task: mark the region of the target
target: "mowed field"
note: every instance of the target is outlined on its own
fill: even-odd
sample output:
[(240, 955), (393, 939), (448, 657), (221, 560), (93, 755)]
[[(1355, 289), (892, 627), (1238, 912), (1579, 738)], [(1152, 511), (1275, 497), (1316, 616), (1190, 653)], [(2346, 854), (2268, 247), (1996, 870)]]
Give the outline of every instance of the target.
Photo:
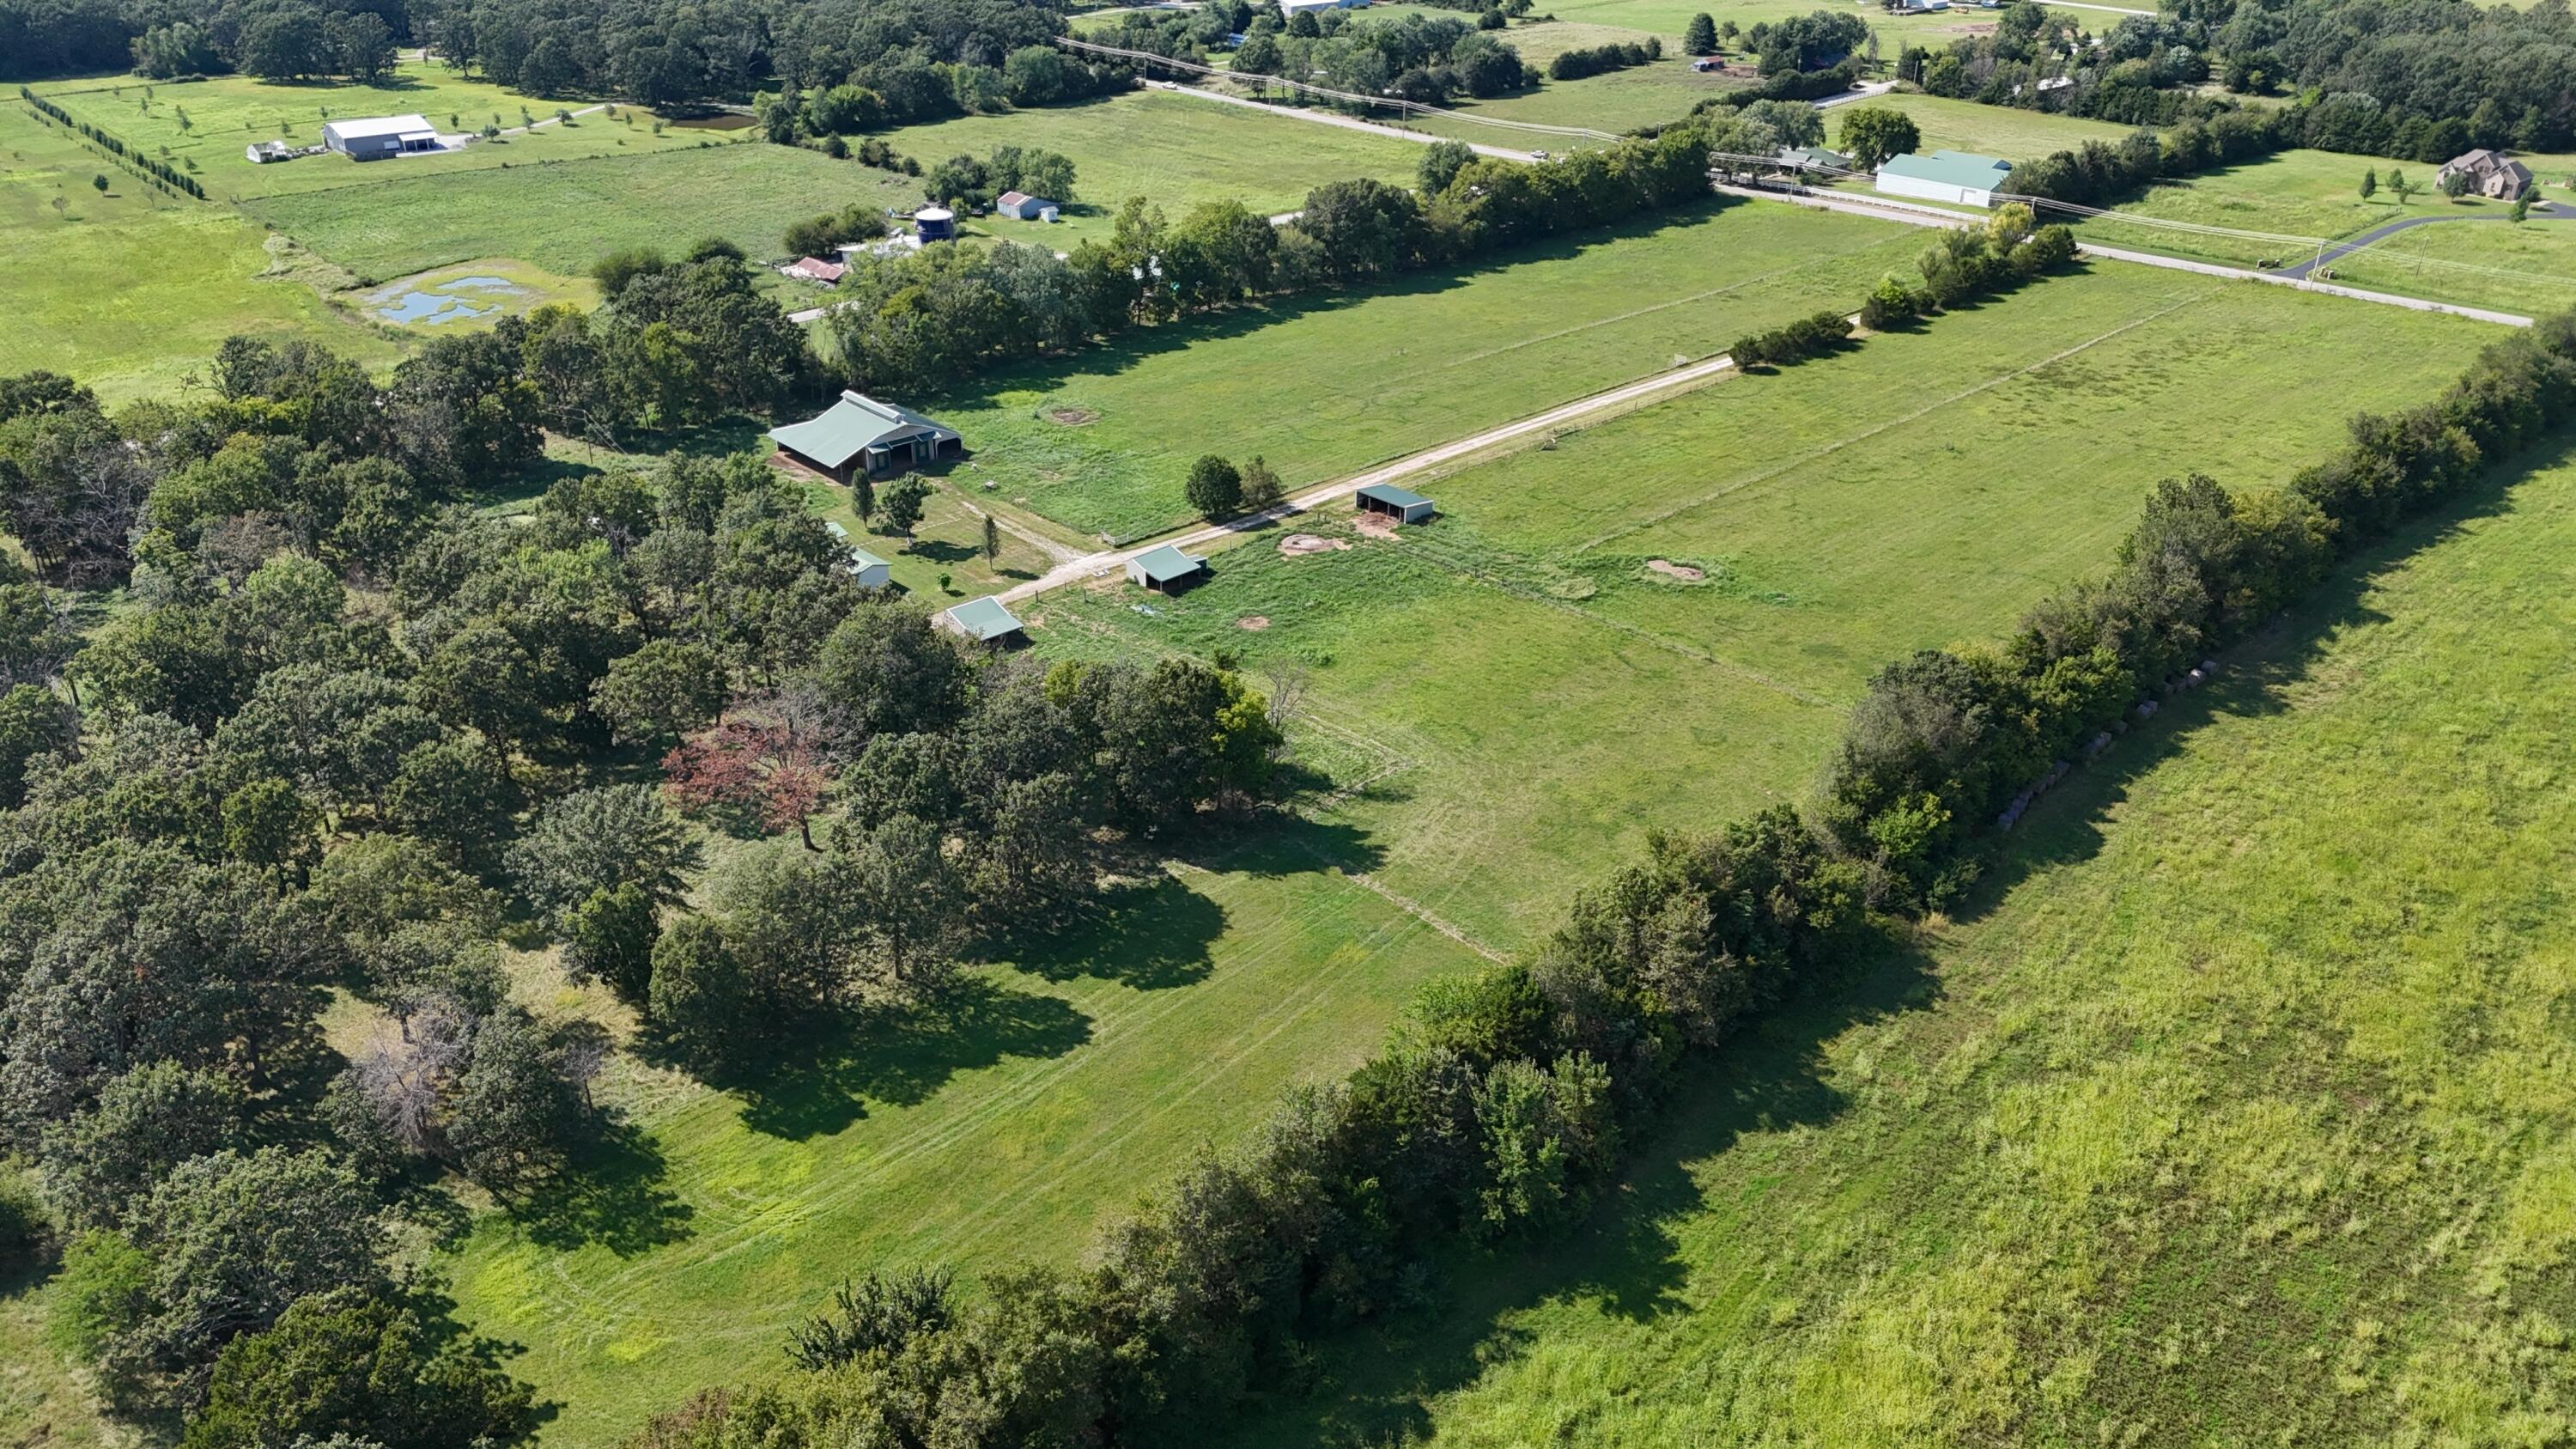
[[(382, 182), (393, 177), (432, 176), (585, 157), (693, 147), (709, 133), (672, 127), (655, 136), (650, 113), (624, 106), (560, 123), (557, 110), (582, 111), (596, 102), (538, 99), (451, 71), (441, 64), (407, 60), (380, 82), (277, 84), (242, 75), (186, 82), (148, 82), (136, 77), (58, 82), (37, 87), (39, 93), (85, 120), (192, 174), (218, 202)], [(331, 153), (263, 164), (249, 162), (244, 149), (254, 141), (283, 140), (298, 146), (320, 144), (326, 121), (417, 113), (444, 133), (478, 132), (489, 123), (507, 134), (454, 152), (361, 163)]]
[[(2576, 304), (2576, 218), (2514, 225), (2492, 220), (2471, 224), (2414, 227), (2333, 262), (2336, 280), (2360, 287), (2427, 296), (2540, 317)], [(2576, 203), (2561, 202), (2561, 210), (2576, 215)]]
[(1298, 1408), (1239, 1437), (1244, 1445), (1431, 1445), (2536, 1444), (2565, 1438), (2576, 1377), (2565, 1326), (2576, 1319), (2576, 1106), (2565, 1065), (2576, 943), (2563, 885), (2576, 865), (2576, 748), (2559, 726), (2576, 693), (2576, 466), (2560, 461), (2479, 493), (2455, 517), (2418, 527), (2229, 660), (2220, 685), (2169, 710), (2035, 810), (1996, 893), (1752, 1034), (1676, 1103), (1607, 1213), (1546, 1257), (1459, 1265), (1468, 1312), (1432, 1328), (1355, 1345), (1335, 1363), (1325, 1409)]
[(1909, 268), (1925, 239), (1915, 229), (1846, 216), (1752, 203), (1725, 203), (1576, 240), (1554, 241), (1464, 272), (1421, 272), (1390, 283), (1138, 334), (1065, 361), (999, 375), (972, 391), (926, 404), (965, 435), (974, 454), (960, 481), (999, 483), (998, 495), (1087, 535), (1143, 536), (1184, 521), (1183, 476), (1202, 453), (1265, 457), (1293, 490), (1722, 350), (1744, 331), (1828, 308), (1846, 311), (1886, 272)]
[[(998, 146), (1038, 147), (1058, 152), (1075, 161), (1076, 199), (1056, 225), (1017, 222), (996, 216), (977, 220), (973, 227), (990, 235), (1068, 251), (1078, 240), (1108, 238), (1114, 214), (1129, 196), (1145, 196), (1174, 221), (1202, 202), (1239, 201), (1264, 216), (1298, 209), (1312, 189), (1328, 182), (1368, 177), (1411, 186), (1420, 163), (1419, 144), (1343, 128), (1309, 124), (1207, 100), (1146, 90), (1077, 105), (962, 118), (887, 132), (883, 139), (927, 168), (956, 155), (988, 156)], [(921, 200), (921, 183), (913, 181), (912, 200)]]
[(1045, 648), (1078, 653), (1146, 649), (1305, 667), (1315, 700), (1344, 712), (1344, 727), (1410, 763), (1385, 786), (1338, 803), (1333, 814), (1384, 847), (1379, 879), (1484, 942), (1510, 949), (1552, 925), (1568, 885), (1625, 856), (1647, 828), (1689, 829), (1800, 791), (1872, 670), (1909, 650), (1999, 631), (2053, 586), (2101, 567), (2153, 481), (2199, 468), (2240, 486), (2278, 482), (2340, 438), (2349, 412), (2427, 397), (2496, 332), (2491, 325), (2107, 262), (2006, 300), (1777, 374), (1736, 378), (1426, 483), (1443, 517), (1389, 539), (1350, 535), (1340, 509), (1288, 527), (1343, 538), (1352, 548), (1286, 558), (1272, 530), (1216, 554), (1213, 581), (1140, 612), (1132, 589), (1059, 593), (1034, 603)]
[[(368, 365), (390, 362), (400, 353), (395, 344), (335, 312), (296, 269), (310, 264), (271, 246), (261, 230), (220, 205), (167, 196), (85, 149), (71, 132), (40, 122), (20, 104), (0, 106), (0, 327), (0, 376), (43, 368), (74, 375), (114, 403), (170, 393), (192, 373), (203, 373), (221, 339), (236, 333), (320, 341)], [(91, 183), (100, 175), (109, 181), (104, 194)]]
[[(676, 252), (710, 235), (732, 239), (756, 260), (778, 256), (788, 224), (858, 201), (871, 206), (919, 203), (918, 181), (798, 148), (731, 140), (646, 156), (620, 156), (444, 175), (397, 176), (364, 188), (276, 196), (245, 203), (245, 210), (372, 282), (479, 258), (516, 258), (568, 277), (583, 274), (604, 253), (626, 246), (652, 245)], [(374, 163), (387, 171), (402, 163)]]

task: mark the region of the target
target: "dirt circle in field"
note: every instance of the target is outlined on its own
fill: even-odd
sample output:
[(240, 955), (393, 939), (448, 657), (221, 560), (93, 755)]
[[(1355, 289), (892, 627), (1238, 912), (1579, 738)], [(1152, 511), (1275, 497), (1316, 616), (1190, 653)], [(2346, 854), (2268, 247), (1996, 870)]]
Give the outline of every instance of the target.
[(1066, 426), (1083, 426), (1096, 421), (1099, 415), (1096, 411), (1078, 407), (1057, 407), (1048, 409), (1044, 415), (1051, 421)]
[(1292, 533), (1282, 538), (1277, 546), (1283, 556), (1295, 557), (1350, 548), (1348, 540), (1337, 540), (1306, 533)]
[(1239, 618), (1235, 621), (1238, 628), (1256, 632), (1268, 629), (1271, 623), (1267, 616), (1260, 615), (1250, 615)]
[(1706, 573), (1702, 568), (1658, 558), (1649, 560), (1645, 566), (1648, 571), (1666, 576), (1681, 582), (1694, 583), (1705, 581)]

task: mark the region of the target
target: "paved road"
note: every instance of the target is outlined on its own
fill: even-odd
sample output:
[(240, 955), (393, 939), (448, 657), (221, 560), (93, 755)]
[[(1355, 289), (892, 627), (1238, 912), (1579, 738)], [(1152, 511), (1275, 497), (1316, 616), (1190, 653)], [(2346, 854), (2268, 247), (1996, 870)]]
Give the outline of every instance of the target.
[(1124, 567), (1126, 562), (1166, 543), (1187, 547), (1262, 528), (1356, 493), (1362, 486), (1402, 482), (1506, 443), (1547, 432), (1581, 425), (1669, 393), (1688, 389), (1733, 369), (1732, 359), (1723, 354), (1570, 402), (1541, 413), (1414, 454), (1300, 494), (1265, 512), (1126, 548), (1099, 552), (1064, 562), (1039, 578), (1016, 585), (998, 595), (1006, 602), (1015, 602)]
[(1820, 110), (1881, 96), (1893, 90), (1897, 82), (1887, 81), (1862, 86), (1855, 89), (1813, 101), (1813, 105)]
[[(2081, 240), (2078, 249), (2086, 255), (2199, 274), (2278, 285), (2414, 310), (2452, 314), (2501, 325), (2529, 327), (2532, 319), (2514, 314), (2311, 281), (2276, 270), (2251, 270), (2101, 245)], [(1974, 216), (1882, 198), (1860, 198), (1810, 191), (1801, 192), (1723, 184), (1716, 189), (1726, 194), (1790, 203), (1930, 227), (1952, 227), (1975, 222)]]
[[(1152, 89), (1194, 96), (1209, 101), (1248, 107), (1272, 114), (1310, 121), (1428, 145), (1447, 138), (1375, 123), (1315, 108), (1279, 106), (1246, 98), (1165, 81), (1148, 80), (1145, 84)], [(1470, 147), (1476, 154), (1497, 159), (1526, 162), (1531, 159), (1530, 151), (1469, 142)]]
[[(2391, 235), (2422, 225), (2458, 222), (2497, 222), (2509, 220), (2506, 216), (2491, 212), (2459, 214), (2436, 214), (2404, 218), (2384, 224), (2326, 249), (2321, 256), (2312, 256), (2308, 261), (2278, 269), (2281, 276), (2303, 279), (2317, 269), (2330, 267), (2336, 261)], [(2561, 209), (2551, 202), (2535, 203), (2527, 214), (2527, 220), (2554, 221), (2576, 221), (2576, 210)]]

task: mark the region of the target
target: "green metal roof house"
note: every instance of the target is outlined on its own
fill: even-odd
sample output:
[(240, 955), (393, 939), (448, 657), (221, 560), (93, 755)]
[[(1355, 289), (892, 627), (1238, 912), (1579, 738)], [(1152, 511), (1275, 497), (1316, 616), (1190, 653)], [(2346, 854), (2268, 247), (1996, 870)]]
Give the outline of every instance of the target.
[(1877, 168), (1874, 188), (1887, 194), (1982, 208), (1993, 205), (1993, 192), (2003, 185), (2011, 164), (2001, 158), (1943, 149), (1926, 156), (1909, 152), (1890, 157)]
[(1022, 630), (1021, 621), (996, 597), (988, 596), (955, 606), (940, 616), (949, 625), (977, 642), (992, 643), (1004, 640)]
[(1359, 511), (1377, 513), (1393, 517), (1402, 523), (1420, 523), (1428, 520), (1435, 511), (1434, 501), (1423, 495), (1389, 485), (1367, 485), (1357, 490), (1356, 505)]
[(1796, 169), (1848, 170), (1852, 159), (1847, 155), (1819, 147), (1782, 148), (1778, 158), (1781, 165)]
[(855, 391), (844, 391), (834, 406), (812, 420), (771, 429), (767, 436), (791, 459), (846, 484), (857, 474), (872, 476), (927, 463), (962, 450), (962, 435), (941, 423), (894, 404), (880, 402)]
[(1208, 572), (1204, 557), (1189, 555), (1168, 542), (1128, 560), (1125, 570), (1128, 580), (1141, 587), (1168, 593)]

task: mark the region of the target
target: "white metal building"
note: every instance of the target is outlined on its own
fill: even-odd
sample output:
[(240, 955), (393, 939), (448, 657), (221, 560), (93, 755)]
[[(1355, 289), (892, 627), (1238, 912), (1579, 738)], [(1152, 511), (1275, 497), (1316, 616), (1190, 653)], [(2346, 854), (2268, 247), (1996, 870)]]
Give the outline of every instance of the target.
[(409, 115), (330, 121), (322, 128), (325, 147), (360, 161), (379, 159), (410, 153), (433, 153), (444, 149), (437, 132), (422, 115)]
[(1907, 152), (1886, 159), (1875, 172), (1875, 188), (1883, 193), (1950, 204), (1985, 208), (1993, 205), (1993, 192), (2003, 185), (2011, 164), (1999, 158), (1944, 149), (1927, 156)]

